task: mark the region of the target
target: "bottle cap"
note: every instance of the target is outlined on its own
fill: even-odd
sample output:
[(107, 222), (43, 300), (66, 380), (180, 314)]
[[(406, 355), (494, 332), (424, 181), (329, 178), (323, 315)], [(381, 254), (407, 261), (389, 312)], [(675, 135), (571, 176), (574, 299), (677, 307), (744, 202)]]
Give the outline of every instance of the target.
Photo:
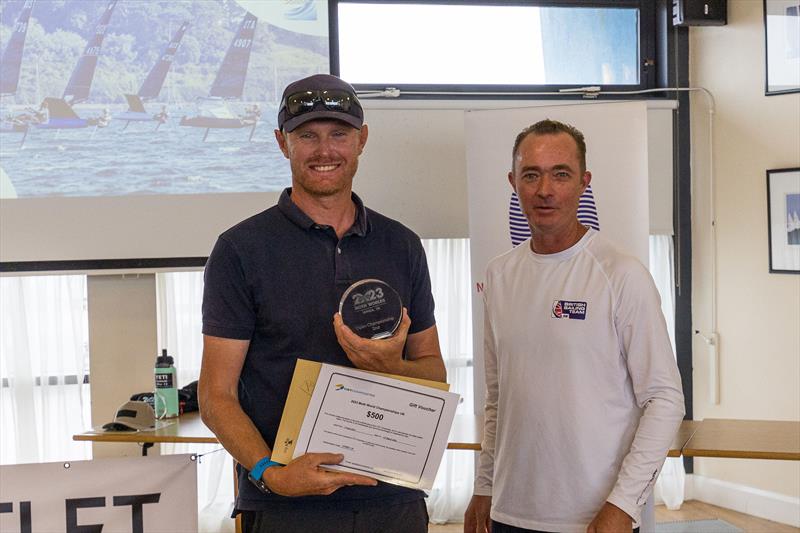
[(174, 361), (172, 356), (167, 355), (167, 349), (162, 349), (162, 355), (157, 357), (156, 365), (160, 367), (164, 367), (173, 365)]

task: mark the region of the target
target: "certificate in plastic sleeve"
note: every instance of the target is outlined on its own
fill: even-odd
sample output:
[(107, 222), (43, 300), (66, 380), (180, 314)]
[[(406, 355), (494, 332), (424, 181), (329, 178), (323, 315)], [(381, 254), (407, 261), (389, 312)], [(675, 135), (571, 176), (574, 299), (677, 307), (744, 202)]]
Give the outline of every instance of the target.
[(446, 446), (459, 398), (458, 394), (353, 369), (323, 364), (302, 425), (293, 458), (309, 452), (343, 453), (344, 459), (339, 465), (323, 465), (327, 469), (357, 473), (390, 483), (418, 489), (431, 489)]

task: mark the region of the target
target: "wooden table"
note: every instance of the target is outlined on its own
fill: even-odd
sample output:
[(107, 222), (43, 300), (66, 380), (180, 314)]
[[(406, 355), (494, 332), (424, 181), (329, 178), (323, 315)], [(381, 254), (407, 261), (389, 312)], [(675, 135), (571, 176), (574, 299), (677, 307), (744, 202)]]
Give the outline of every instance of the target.
[[(480, 451), (483, 429), (483, 416), (457, 415), (454, 420), (454, 424), (449, 436), (447, 449), (469, 450)], [(668, 454), (669, 457), (680, 457), (683, 447), (692, 436), (700, 425), (702, 421), (684, 420), (681, 425), (670, 447)]]
[[(717, 419), (707, 419), (703, 421), (686, 420), (682, 422), (667, 456), (714, 457), (789, 460), (800, 460), (800, 422)], [(155, 443), (218, 443), (216, 436), (204, 425), (198, 412), (183, 415), (170, 425), (153, 431), (143, 432), (100, 432), (90, 431), (72, 436), (75, 441), (114, 442), (133, 442), (151, 445)], [(448, 449), (457, 450), (479, 451), (482, 438), (483, 420), (481, 416), (456, 415), (448, 440)]]
[[(91, 431), (75, 435), (72, 438), (77, 441), (112, 442), (133, 442), (151, 446), (155, 443), (218, 443), (216, 436), (205, 426), (197, 412), (181, 415), (173, 424), (153, 431), (141, 432), (99, 432)], [(456, 450), (480, 451), (483, 429), (483, 416), (456, 415), (448, 440), (447, 449)], [(689, 421), (683, 421), (669, 451), (669, 457), (677, 457), (691, 454), (686, 453), (685, 446), (697, 432), (698, 428), (710, 421)], [(777, 423), (749, 421), (713, 421), (717, 422), (748, 422), (756, 424), (794, 424), (791, 422), (781, 422)], [(794, 450), (798, 454), (796, 441), (793, 449), (789, 440), (779, 440), (779, 442), (787, 441), (786, 450)], [(703, 455), (697, 453), (692, 456), (739, 457), (744, 457), (740, 455)], [(770, 433), (769, 439), (773, 439), (774, 435)], [(145, 456), (147, 447), (142, 449)], [(792, 456), (796, 461), (800, 456)], [(788, 426), (781, 431), (786, 433)]]
[(716, 419), (704, 419), (683, 448), (683, 455), (694, 457), (709, 457), (787, 460), (800, 460), (800, 421), (775, 421)]
[[(198, 411), (182, 415), (173, 423), (165, 427), (151, 431), (131, 432), (104, 432), (90, 431), (74, 435), (73, 440), (80, 441), (140, 443), (151, 446), (155, 443), (219, 443), (218, 439), (201, 420)], [(468, 415), (457, 415), (450, 433), (447, 449), (472, 450), (480, 450), (480, 445), (483, 427), (482, 418)], [(146, 455), (147, 448), (143, 448), (143, 454)]]
[(146, 457), (148, 449), (156, 443), (210, 443), (215, 444), (219, 442), (217, 438), (202, 421), (198, 411), (182, 415), (171, 421), (170, 425), (151, 431), (127, 432), (117, 432), (91, 431), (73, 435), (73, 440), (79, 441), (142, 443), (142, 455)]
[(668, 453), (668, 457), (679, 457), (682, 455), (682, 451), (685, 445), (690, 439), (700, 425), (702, 421), (687, 420), (682, 421), (678, 431), (671, 445)]
[(218, 443), (217, 438), (202, 421), (198, 412), (192, 412), (180, 416), (170, 425), (151, 431), (129, 432), (104, 432), (90, 431), (79, 434), (73, 436), (73, 440), (80, 441), (107, 442), (120, 442), (152, 444), (157, 443)]

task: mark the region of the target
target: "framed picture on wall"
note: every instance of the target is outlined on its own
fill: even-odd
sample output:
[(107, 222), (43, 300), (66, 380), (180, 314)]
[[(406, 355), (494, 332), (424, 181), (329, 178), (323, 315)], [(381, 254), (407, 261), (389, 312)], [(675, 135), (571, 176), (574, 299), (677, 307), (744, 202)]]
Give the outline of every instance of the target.
[(769, 237), (769, 271), (775, 273), (791, 273), (800, 274), (800, 168), (767, 170), (768, 227)]
[(800, 92), (800, 0), (764, 0), (764, 10), (766, 70), (766, 87), (765, 94), (770, 95)]

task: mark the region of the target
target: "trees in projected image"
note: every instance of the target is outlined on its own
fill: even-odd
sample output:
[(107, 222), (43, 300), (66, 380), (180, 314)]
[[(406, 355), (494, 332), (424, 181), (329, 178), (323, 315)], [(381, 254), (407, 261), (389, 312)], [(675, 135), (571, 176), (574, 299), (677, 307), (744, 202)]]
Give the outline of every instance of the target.
[[(207, 94), (232, 37), (246, 11), (234, 0), (192, 1), (166, 1), (139, 0), (120, 3), (109, 26), (92, 89), (91, 101), (99, 103), (125, 103), (123, 94), (134, 94), (152, 66), (163, 52), (164, 45), (185, 20), (194, 22), (183, 38), (167, 82), (170, 102), (188, 102)], [(61, 94), (95, 24), (106, 7), (106, 2), (88, 2), (81, 0), (65, 0), (60, 2), (36, 1), (30, 22), (21, 72), (20, 84), (12, 103), (38, 105), (44, 96)], [(253, 101), (275, 101), (288, 81), (306, 72), (327, 72), (329, 64), (327, 36), (306, 35), (266, 24), (254, 37), (252, 58), (244, 98)], [(17, 18), (24, 4), (23, 0), (6, 0), (0, 21), (0, 48), (5, 49)]]

